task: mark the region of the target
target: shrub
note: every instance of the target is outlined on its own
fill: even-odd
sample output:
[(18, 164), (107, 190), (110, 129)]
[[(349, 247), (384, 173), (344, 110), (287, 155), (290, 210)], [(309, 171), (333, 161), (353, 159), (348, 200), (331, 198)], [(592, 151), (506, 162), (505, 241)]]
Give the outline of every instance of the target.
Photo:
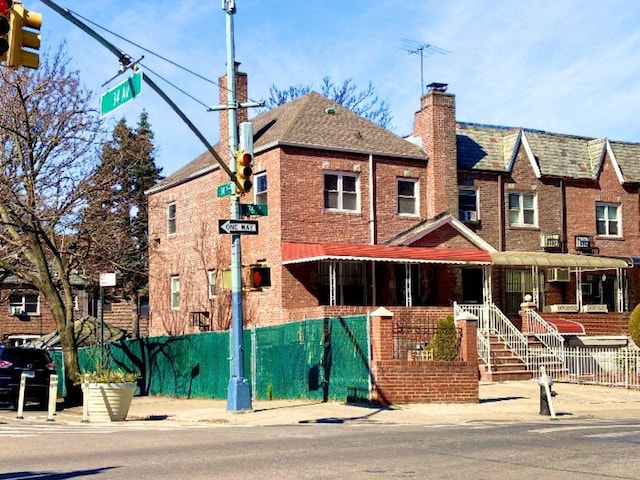
[(631, 314), (629, 324), (629, 334), (636, 345), (640, 347), (640, 303), (634, 309)]
[(457, 331), (455, 327), (454, 319), (452, 315), (448, 315), (438, 321), (435, 334), (428, 348), (430, 348), (433, 352), (433, 361), (454, 361), (458, 359), (458, 342)]

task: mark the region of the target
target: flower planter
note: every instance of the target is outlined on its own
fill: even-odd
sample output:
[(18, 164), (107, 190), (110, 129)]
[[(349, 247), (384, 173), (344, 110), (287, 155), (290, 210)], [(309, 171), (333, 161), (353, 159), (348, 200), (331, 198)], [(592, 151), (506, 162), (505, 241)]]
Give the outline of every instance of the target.
[(84, 393), (88, 419), (89, 422), (101, 422), (124, 421), (126, 417), (136, 390), (136, 383), (131, 382), (129, 383), (90, 383), (86, 384)]

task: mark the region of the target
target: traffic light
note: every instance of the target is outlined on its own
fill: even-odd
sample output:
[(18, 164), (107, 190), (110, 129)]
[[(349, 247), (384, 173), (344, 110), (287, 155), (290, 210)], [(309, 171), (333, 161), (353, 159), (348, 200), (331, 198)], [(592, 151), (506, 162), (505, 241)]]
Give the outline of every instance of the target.
[[(42, 15), (39, 13), (25, 10), (24, 6), (19, 2), (13, 2), (10, 18), (9, 47), (6, 58), (6, 65), (9, 67), (18, 67), (23, 66), (34, 69), (39, 68), (39, 55), (37, 51), (40, 47), (41, 37), (39, 33), (42, 23)], [(25, 48), (35, 50), (36, 52), (28, 50), (24, 50)]]
[(236, 170), (237, 182), (240, 193), (247, 193), (252, 188), (252, 181), (251, 177), (253, 173), (253, 128), (251, 122), (242, 122), (239, 126), (239, 149), (236, 155)]
[(253, 159), (251, 155), (243, 150), (238, 150), (236, 153), (236, 183), (240, 193), (246, 193), (251, 190), (252, 184), (251, 177), (253, 172), (251, 167)]
[(250, 274), (251, 288), (260, 288), (271, 287), (271, 283), (270, 268), (262, 266), (251, 266)]
[(12, 5), (12, 0), (0, 0), (0, 61), (5, 61), (7, 57), (7, 53), (9, 49), (9, 42), (10, 22), (11, 9)]

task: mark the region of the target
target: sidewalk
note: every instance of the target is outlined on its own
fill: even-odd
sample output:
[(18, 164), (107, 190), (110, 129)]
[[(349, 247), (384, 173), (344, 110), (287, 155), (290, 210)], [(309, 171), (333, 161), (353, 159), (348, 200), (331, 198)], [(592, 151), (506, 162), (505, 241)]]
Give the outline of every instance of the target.
[[(197, 422), (226, 425), (268, 425), (325, 423), (444, 424), (483, 422), (546, 422), (552, 419), (548, 415), (540, 415), (540, 390), (537, 381), (480, 383), (480, 402), (476, 404), (423, 404), (397, 405), (387, 408), (367, 405), (332, 402), (323, 403), (309, 400), (292, 400), (256, 401), (252, 403), (253, 410), (245, 412), (227, 412), (226, 400), (192, 399), (152, 396), (134, 398), (126, 421), (165, 421), (189, 424)], [(617, 388), (555, 383), (552, 389), (559, 394), (551, 401), (558, 420), (595, 420), (626, 419), (640, 421), (640, 392)], [(54, 419), (59, 422), (79, 422), (82, 418), (82, 407), (77, 407), (58, 412)]]

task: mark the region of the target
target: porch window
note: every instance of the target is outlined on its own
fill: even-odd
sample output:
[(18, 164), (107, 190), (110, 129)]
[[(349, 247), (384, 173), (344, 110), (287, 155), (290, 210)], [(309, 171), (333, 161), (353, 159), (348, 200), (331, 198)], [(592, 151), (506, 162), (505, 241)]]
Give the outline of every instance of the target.
[(508, 199), (509, 205), (509, 223), (513, 226), (537, 226), (537, 198), (535, 193), (527, 192), (511, 192)]
[(358, 203), (358, 194), (357, 190), (358, 184), (358, 178), (356, 175), (332, 173), (324, 173), (324, 208), (327, 210), (332, 210), (353, 212), (357, 212), (359, 208)]
[[(318, 296), (320, 305), (367, 305), (366, 290), (365, 291), (366, 279), (366, 265), (360, 262), (334, 262), (324, 261), (319, 263), (319, 276), (318, 280), (319, 288)], [(334, 292), (332, 296), (332, 275), (335, 279)]]
[(176, 275), (170, 277), (171, 299), (171, 310), (178, 310), (180, 305), (180, 277)]
[(255, 204), (262, 204), (267, 205), (267, 173), (262, 173), (255, 176)]
[(517, 313), (520, 309), (520, 304), (524, 301), (524, 297), (527, 293), (533, 295), (533, 275), (531, 270), (515, 269), (508, 269), (506, 272), (506, 283), (505, 287), (506, 295), (506, 312), (504, 313), (513, 314)]
[(620, 204), (602, 203), (596, 203), (596, 216), (597, 234), (601, 236), (621, 237), (620, 212)]
[(39, 295), (35, 294), (22, 294), (18, 293), (10, 295), (9, 301), (10, 309), (10, 313), (14, 315), (22, 314), (23, 315), (40, 315), (39, 306)]
[(167, 232), (170, 236), (176, 233), (176, 204), (177, 203), (173, 202), (168, 204), (166, 209), (167, 225)]
[(476, 222), (479, 220), (478, 209), (478, 193), (476, 188), (461, 188), (458, 193), (459, 213), (459, 220), (466, 222)]
[(398, 214), (403, 215), (418, 215), (418, 195), (417, 197), (418, 183), (416, 179), (399, 179), (397, 183), (398, 201)]

